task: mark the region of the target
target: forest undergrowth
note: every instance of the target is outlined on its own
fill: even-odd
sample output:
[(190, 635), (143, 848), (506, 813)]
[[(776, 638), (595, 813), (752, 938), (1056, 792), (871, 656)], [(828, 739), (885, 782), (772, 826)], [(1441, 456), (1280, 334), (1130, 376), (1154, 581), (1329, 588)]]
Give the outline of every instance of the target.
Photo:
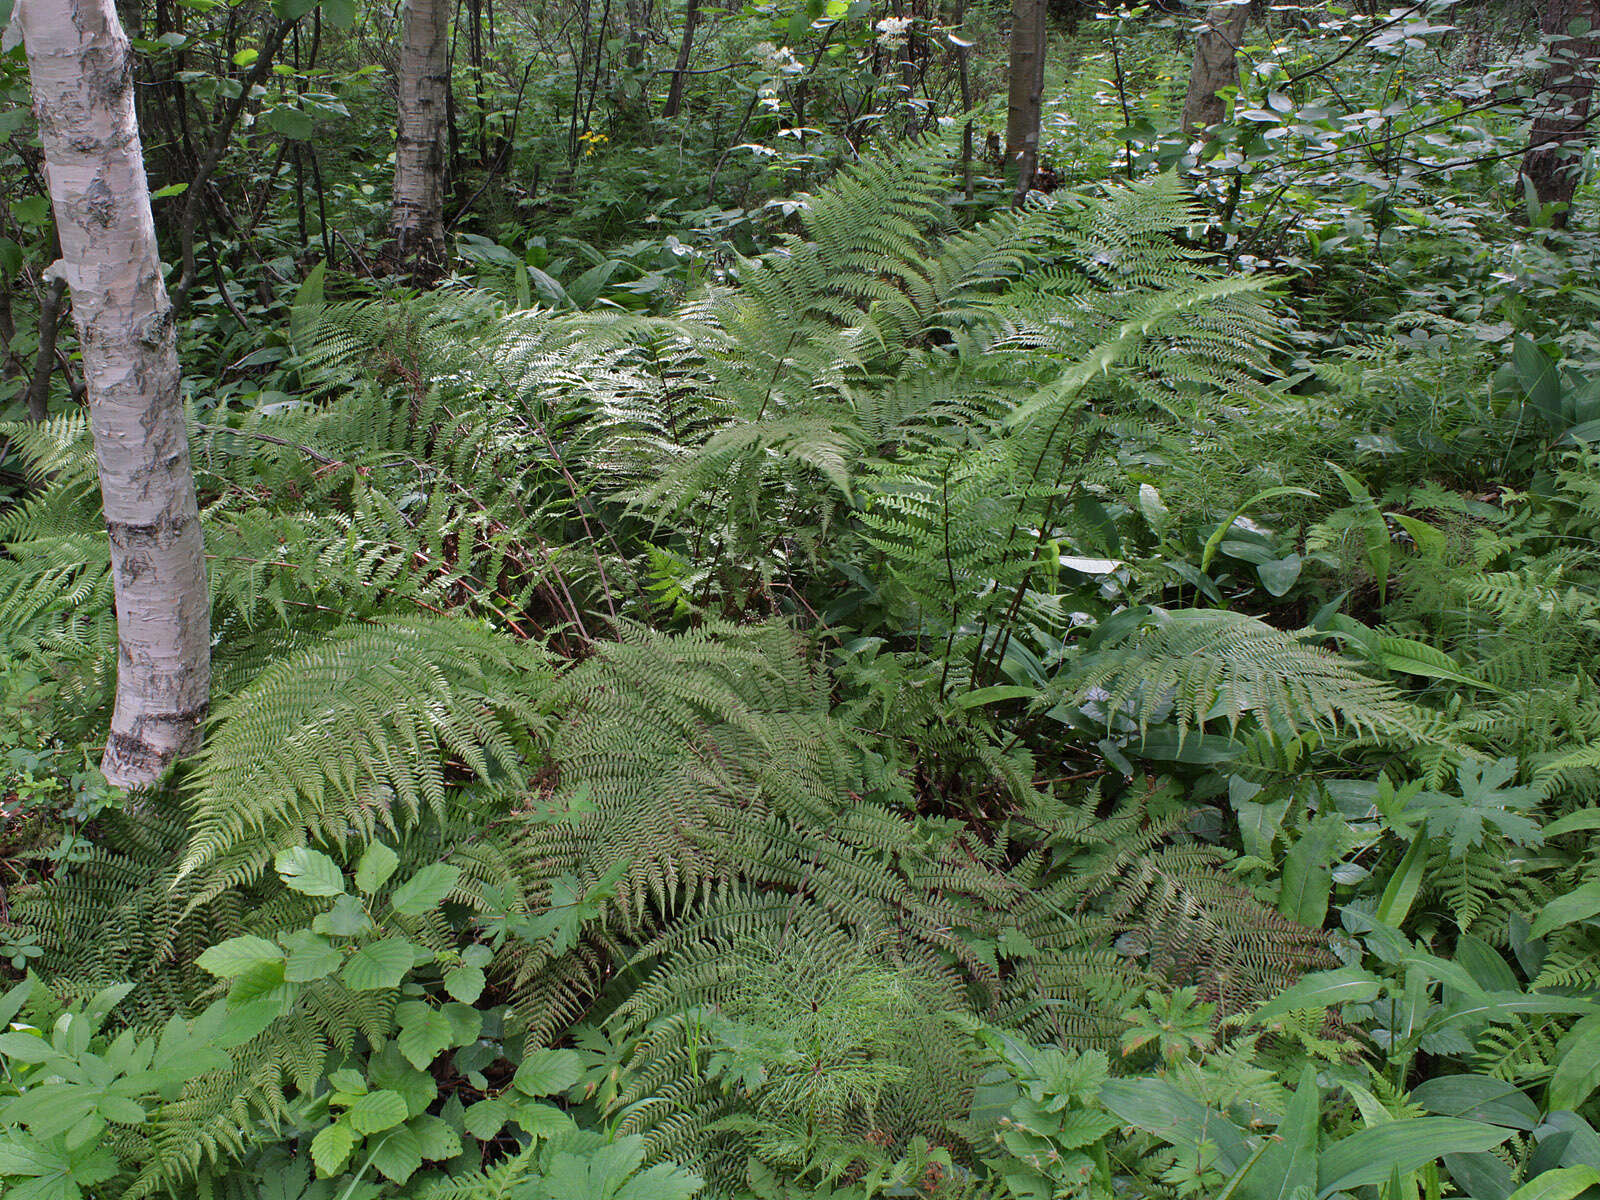
[[(211, 594), (213, 700), (202, 747), (155, 790), (125, 796), (95, 773), (119, 663), (113, 581), (87, 416), (73, 404), (3, 429), (21, 484), (0, 513), (0, 797), (5, 811), (0, 1185), (9, 1199), (534, 1200), (1111, 1200), (1561, 1200), (1600, 1195), (1600, 689), (1600, 348), (1593, 339), (1593, 189), (1579, 191), (1571, 229), (1514, 225), (1493, 163), (1373, 179), (1296, 174), (1295, 155), (1353, 136), (1257, 71), (1201, 161), (1174, 153), (1167, 32), (1078, 34), (1045, 115), (1044, 156), (1061, 182), (1010, 210), (963, 187), (959, 125), (881, 144), (746, 218), (760, 245), (634, 249), (688, 260), (683, 275), (578, 261), (560, 282), (504, 235), (465, 234), (456, 273), (433, 290), (384, 289), (316, 267), (276, 307), (253, 383), (194, 388), (188, 411)], [(1431, 148), (1441, 162), (1513, 128), (1488, 121)]]

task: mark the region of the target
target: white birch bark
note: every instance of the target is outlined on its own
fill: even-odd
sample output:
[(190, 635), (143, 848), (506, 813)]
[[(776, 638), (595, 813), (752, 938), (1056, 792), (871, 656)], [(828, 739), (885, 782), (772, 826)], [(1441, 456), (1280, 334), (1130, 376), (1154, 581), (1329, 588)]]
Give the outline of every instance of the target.
[(110, 539), (119, 642), (116, 699), (101, 770), (114, 785), (134, 787), (155, 783), (175, 758), (195, 748), (209, 695), (209, 604), (201, 532), (181, 398), (172, 311), (163, 280), (134, 105), (132, 62), (112, 0), (20, 0), (20, 20), (62, 257), (50, 270), (68, 283), (80, 344), (106, 524)]
[(392, 216), (395, 264), (425, 277), (437, 271), (444, 261), (443, 205), (445, 170), (445, 129), (449, 76), (449, 40), (452, 12), (450, 0), (405, 0), (397, 83), (398, 121)]

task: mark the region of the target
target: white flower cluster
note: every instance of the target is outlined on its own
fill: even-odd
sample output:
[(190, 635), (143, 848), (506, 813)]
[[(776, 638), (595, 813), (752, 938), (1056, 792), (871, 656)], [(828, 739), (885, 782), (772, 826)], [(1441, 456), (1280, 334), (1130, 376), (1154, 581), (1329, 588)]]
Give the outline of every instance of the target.
[(879, 42), (886, 47), (892, 47), (904, 44), (909, 29), (913, 22), (912, 18), (886, 17), (875, 23)]

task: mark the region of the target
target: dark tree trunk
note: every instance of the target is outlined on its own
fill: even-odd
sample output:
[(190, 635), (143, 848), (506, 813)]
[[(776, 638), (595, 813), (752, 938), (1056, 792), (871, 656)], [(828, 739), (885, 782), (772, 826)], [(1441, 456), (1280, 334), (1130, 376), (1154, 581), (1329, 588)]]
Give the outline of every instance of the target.
[[(1600, 49), (1600, 0), (1547, 0), (1541, 15), (1542, 30), (1550, 44), (1552, 62), (1539, 97), (1520, 174), (1540, 210), (1557, 206), (1550, 218), (1554, 228), (1566, 228), (1572, 200), (1580, 179), (1582, 150), (1589, 135), (1592, 98)], [(1588, 21), (1587, 30), (1578, 36), (1568, 34), (1574, 21)]]
[(688, 0), (683, 33), (675, 68), (662, 114), (665, 119), (677, 116), (681, 105), (684, 73), (689, 69), (693, 40), (699, 17), (700, 0)]

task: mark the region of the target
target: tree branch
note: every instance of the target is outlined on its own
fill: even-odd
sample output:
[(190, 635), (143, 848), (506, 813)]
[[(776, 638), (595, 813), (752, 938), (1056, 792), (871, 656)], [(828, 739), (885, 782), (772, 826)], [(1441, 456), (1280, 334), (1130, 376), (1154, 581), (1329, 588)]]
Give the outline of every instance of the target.
[(174, 314), (182, 311), (196, 280), (195, 233), (201, 207), (209, 182), (227, 149), (232, 131), (255, 89), (266, 79), (276, 54), (296, 22), (291, 20), (278, 21), (268, 34), (248, 75), (242, 83), (240, 92), (229, 104), (193, 179), (188, 184), (180, 227), (182, 251), (182, 269), (179, 279), (171, 290), (171, 301)]
[(29, 420), (36, 423), (44, 421), (47, 417), (49, 382), (55, 359), (56, 340), (62, 301), (67, 285), (65, 278), (57, 276), (52, 279), (49, 288), (41, 303), (38, 321), (38, 346), (27, 396), (27, 408)]

